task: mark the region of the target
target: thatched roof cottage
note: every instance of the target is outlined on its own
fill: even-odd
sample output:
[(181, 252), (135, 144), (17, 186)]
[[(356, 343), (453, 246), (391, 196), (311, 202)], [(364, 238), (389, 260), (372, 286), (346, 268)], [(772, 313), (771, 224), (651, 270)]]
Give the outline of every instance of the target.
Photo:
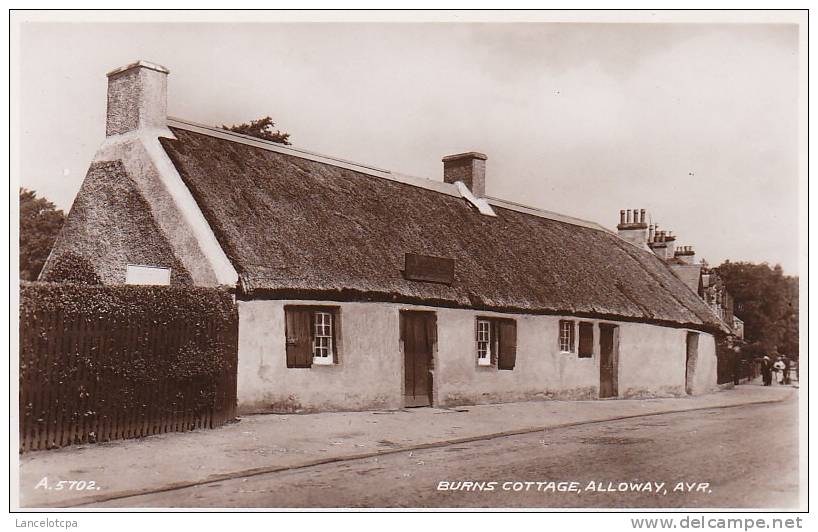
[(405, 406), (466, 404), (552, 398), (632, 397), (698, 393), (712, 389), (716, 382), (715, 336), (724, 328), (710, 308), (651, 251), (597, 224), (485, 196), (486, 156), (475, 152), (443, 158), (443, 180), (419, 179), (166, 116), (166, 68), (141, 61), (108, 73), (107, 137), (94, 160), (43, 273), (44, 277), (65, 252), (85, 257), (105, 283), (170, 283), (232, 287), (239, 306), (239, 406), (242, 411), (296, 411), (400, 408)]

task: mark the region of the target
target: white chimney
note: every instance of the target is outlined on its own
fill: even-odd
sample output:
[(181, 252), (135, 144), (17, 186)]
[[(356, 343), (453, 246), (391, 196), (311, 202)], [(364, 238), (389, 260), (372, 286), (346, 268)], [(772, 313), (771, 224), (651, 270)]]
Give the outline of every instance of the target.
[(118, 68), (108, 73), (107, 115), (106, 136), (116, 135), (144, 129), (166, 127), (167, 111), (167, 76), (170, 72), (162, 66), (140, 60), (123, 67)]
[(648, 225), (645, 219), (646, 211), (644, 209), (620, 210), (620, 222), (617, 226), (619, 236), (623, 239), (643, 248), (647, 246), (649, 239)]

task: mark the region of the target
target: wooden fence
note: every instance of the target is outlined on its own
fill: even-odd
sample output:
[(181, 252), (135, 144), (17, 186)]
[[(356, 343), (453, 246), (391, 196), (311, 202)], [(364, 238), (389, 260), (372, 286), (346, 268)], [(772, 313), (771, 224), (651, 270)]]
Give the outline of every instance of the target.
[(237, 318), (234, 313), (214, 313), (211, 317), (184, 319), (177, 315), (166, 321), (151, 318), (151, 311), (137, 317), (107, 312), (70, 312), (53, 305), (21, 311), (31, 300), (31, 295), (21, 298), (19, 406), (20, 451), (48, 449), (69, 445), (139, 437), (168, 432), (217, 427), (236, 417)]

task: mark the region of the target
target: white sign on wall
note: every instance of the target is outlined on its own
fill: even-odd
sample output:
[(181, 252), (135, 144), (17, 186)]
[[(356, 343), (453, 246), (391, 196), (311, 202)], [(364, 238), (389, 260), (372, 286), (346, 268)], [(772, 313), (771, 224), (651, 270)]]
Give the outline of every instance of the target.
[(167, 268), (148, 266), (128, 265), (126, 275), (126, 284), (135, 285), (170, 285), (171, 268)]

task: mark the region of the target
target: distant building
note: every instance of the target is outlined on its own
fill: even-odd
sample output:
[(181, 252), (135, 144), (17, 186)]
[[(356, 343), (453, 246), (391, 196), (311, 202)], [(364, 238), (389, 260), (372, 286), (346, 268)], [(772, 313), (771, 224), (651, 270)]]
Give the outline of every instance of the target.
[(734, 316), (733, 312), (734, 308), (733, 299), (727, 290), (723, 281), (716, 271), (712, 269), (704, 261), (702, 269), (702, 298), (732, 330), (734, 324), (733, 320)]
[(744, 340), (744, 322), (736, 316), (734, 314), (733, 319), (733, 332), (736, 337), (740, 340)]
[[(648, 249), (665, 262), (668, 266), (685, 285), (699, 296), (714, 312), (733, 335), (743, 338), (743, 323), (733, 315), (734, 308), (733, 301), (718, 273), (708, 265), (704, 259), (697, 263), (694, 248), (690, 246), (676, 246), (676, 238), (671, 231), (658, 230), (658, 224), (648, 224), (645, 219), (645, 209), (620, 210), (620, 222), (617, 227), (620, 237), (643, 249)], [(740, 336), (736, 331), (740, 327)]]

